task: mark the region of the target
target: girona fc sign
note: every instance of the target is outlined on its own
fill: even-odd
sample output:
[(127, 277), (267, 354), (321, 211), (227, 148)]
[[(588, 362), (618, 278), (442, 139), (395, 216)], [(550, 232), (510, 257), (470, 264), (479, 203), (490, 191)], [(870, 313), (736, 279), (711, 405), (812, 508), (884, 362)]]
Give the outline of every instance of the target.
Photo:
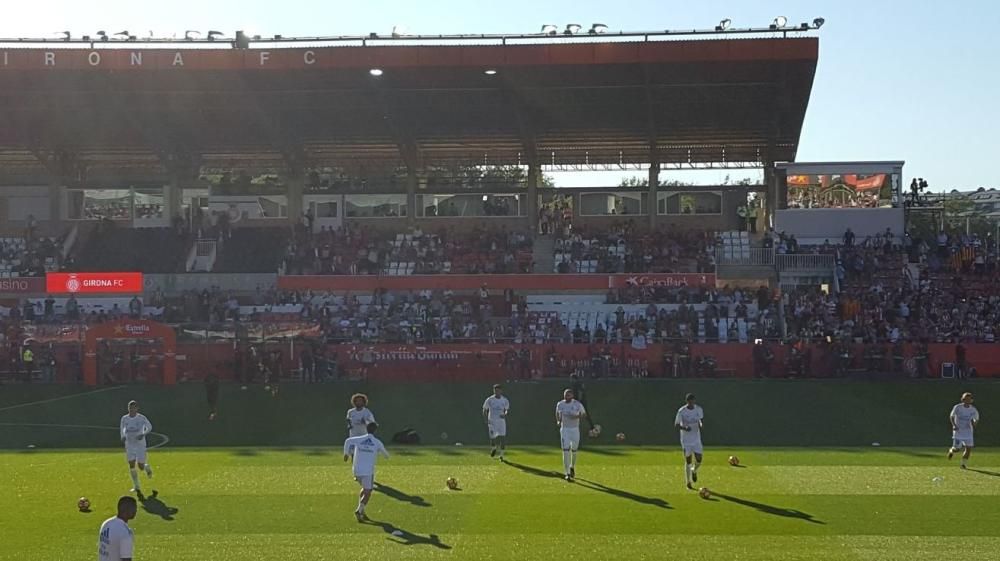
[(46, 292), (54, 294), (140, 294), (143, 290), (143, 274), (138, 272), (110, 272), (108, 273), (50, 273), (46, 275)]

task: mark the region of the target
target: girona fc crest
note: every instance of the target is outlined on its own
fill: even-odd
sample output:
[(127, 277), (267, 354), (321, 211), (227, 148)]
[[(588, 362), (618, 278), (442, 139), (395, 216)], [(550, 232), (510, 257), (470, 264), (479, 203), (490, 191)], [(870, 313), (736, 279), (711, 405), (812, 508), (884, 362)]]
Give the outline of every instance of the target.
[(66, 282), (66, 288), (67, 292), (73, 293), (80, 292), (81, 284), (76, 275), (70, 275)]

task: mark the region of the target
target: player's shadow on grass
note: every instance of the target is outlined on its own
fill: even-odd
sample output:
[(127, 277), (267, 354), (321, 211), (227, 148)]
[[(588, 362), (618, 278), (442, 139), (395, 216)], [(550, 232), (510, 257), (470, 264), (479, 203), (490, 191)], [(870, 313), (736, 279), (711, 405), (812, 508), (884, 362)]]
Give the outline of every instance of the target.
[(974, 468), (967, 468), (967, 471), (973, 472), (989, 476), (996, 477), (1000, 477), (1000, 473), (991, 471), (978, 469)]
[(372, 520), (366, 520), (365, 524), (381, 527), (383, 531), (390, 535), (388, 540), (401, 545), (411, 546), (414, 545), (427, 545), (435, 547), (439, 549), (448, 550), (453, 548), (449, 545), (441, 542), (439, 536), (435, 534), (430, 534), (427, 536), (418, 535), (395, 526), (388, 522), (383, 522)]
[(374, 491), (384, 494), (390, 498), (403, 502), (409, 503), (415, 506), (422, 507), (428, 507), (433, 506), (421, 496), (411, 495), (387, 485), (375, 482), (374, 487)]
[(626, 455), (626, 452), (599, 445), (594, 445), (592, 446), (581, 446), (580, 450), (588, 453), (607, 456), (622, 456)]
[(673, 509), (665, 500), (658, 498), (644, 496), (620, 489), (609, 487), (600, 483), (583, 479), (576, 479), (576, 483), (585, 488), (597, 491), (639, 503), (665, 509)]
[(541, 477), (560, 479), (564, 478), (564, 474), (553, 470), (545, 470), (513, 462), (508, 460), (504, 463), (525, 473)]
[(154, 490), (151, 495), (144, 498), (141, 502), (143, 510), (150, 514), (157, 516), (167, 521), (174, 521), (174, 515), (180, 512), (178, 508), (168, 506), (158, 498), (158, 492)]
[(797, 510), (784, 508), (739, 498), (715, 492), (715, 496), (723, 500), (731, 502), (752, 508), (760, 512), (771, 515), (798, 519), (815, 524), (826, 524), (816, 519), (810, 514)]

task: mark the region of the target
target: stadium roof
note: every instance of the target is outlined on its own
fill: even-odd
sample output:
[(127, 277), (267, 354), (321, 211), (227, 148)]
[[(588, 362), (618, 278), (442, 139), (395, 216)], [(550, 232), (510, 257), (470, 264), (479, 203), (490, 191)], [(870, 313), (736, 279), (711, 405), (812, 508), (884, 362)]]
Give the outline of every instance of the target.
[(527, 164), (531, 158), (555, 169), (646, 165), (654, 145), (664, 166), (749, 167), (768, 161), (794, 161), (817, 64), (817, 38), (786, 38), (494, 45), (301, 47), (260, 49), (80, 48), (0, 48), (0, 167), (7, 175), (56, 169), (67, 177), (134, 168), (138, 174), (162, 172), (169, 166), (277, 170), (287, 167), (426, 166), (456, 162), (498, 165)]

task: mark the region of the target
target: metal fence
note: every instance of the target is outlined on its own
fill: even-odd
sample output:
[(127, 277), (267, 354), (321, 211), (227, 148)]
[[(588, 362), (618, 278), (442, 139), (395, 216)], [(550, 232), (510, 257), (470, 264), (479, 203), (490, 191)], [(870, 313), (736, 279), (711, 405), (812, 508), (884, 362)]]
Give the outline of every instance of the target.
[(818, 271), (816, 270), (832, 271), (835, 266), (835, 256), (827, 254), (780, 254), (775, 256), (778, 271), (801, 270)]
[(775, 252), (773, 248), (725, 247), (716, 248), (716, 266), (758, 266), (769, 267), (774, 266)]

